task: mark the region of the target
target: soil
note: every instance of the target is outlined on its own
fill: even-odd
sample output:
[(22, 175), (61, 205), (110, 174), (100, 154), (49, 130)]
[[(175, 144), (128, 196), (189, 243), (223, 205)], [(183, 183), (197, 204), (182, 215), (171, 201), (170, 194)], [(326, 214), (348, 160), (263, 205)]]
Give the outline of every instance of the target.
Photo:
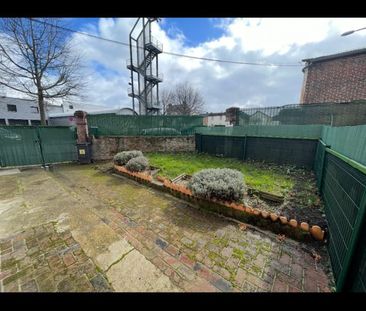
[(280, 170), (292, 177), (295, 183), (291, 191), (284, 196), (284, 202), (280, 204), (268, 200), (264, 200), (255, 195), (248, 195), (245, 200), (247, 204), (257, 208), (268, 210), (287, 217), (289, 219), (295, 219), (300, 222), (307, 222), (311, 225), (317, 225), (324, 229), (327, 228), (327, 224), (324, 211), (324, 204), (319, 194), (314, 173), (312, 171), (296, 168), (292, 166), (280, 165), (282, 166), (258, 163), (258, 165), (265, 166), (269, 169), (276, 170)]
[[(328, 228), (324, 212), (324, 205), (319, 195), (318, 189), (317, 189), (315, 176), (313, 172), (308, 170), (296, 168), (294, 166), (286, 165), (280, 165), (258, 162), (251, 163), (259, 168), (263, 168), (286, 174), (296, 181), (291, 191), (285, 194), (283, 203), (279, 203), (264, 199), (261, 199), (258, 195), (252, 194), (251, 195), (247, 194), (244, 199), (244, 203), (253, 207), (276, 213), (289, 219), (295, 219), (299, 222), (306, 222), (310, 225), (317, 225), (324, 229)], [(189, 177), (178, 182), (187, 186), (189, 181)]]

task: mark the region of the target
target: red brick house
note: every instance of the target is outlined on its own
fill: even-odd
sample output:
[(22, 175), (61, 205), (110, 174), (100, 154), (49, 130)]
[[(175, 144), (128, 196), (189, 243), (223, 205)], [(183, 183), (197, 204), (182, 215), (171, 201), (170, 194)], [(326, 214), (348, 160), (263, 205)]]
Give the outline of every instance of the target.
[(306, 64), (303, 70), (304, 74), (304, 78), (303, 83), (300, 100), (300, 104), (333, 102), (334, 103), (348, 102), (355, 100), (366, 99), (366, 48), (336, 54), (303, 60)]

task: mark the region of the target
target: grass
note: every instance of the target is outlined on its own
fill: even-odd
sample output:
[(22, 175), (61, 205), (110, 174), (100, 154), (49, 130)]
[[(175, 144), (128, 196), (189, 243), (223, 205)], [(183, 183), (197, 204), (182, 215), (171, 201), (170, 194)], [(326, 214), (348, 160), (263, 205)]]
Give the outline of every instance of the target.
[(191, 175), (203, 169), (210, 168), (227, 168), (236, 169), (242, 172), (246, 183), (249, 187), (263, 191), (269, 192), (274, 194), (283, 195), (292, 189), (295, 182), (295, 180), (281, 172), (279, 168), (273, 167), (271, 169), (265, 168), (261, 168), (258, 163), (248, 162), (243, 162), (235, 159), (223, 158), (202, 154), (197, 154), (193, 153), (189, 154), (185, 153), (179, 154), (146, 153), (151, 165), (161, 168), (160, 169), (159, 175), (170, 178), (173, 178), (183, 173), (189, 174)]

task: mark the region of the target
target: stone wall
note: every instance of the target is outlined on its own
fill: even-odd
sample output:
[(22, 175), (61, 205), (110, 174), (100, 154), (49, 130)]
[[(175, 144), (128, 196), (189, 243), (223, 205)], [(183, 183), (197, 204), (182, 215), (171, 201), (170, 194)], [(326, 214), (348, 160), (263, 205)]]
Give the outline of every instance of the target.
[(195, 152), (195, 141), (194, 136), (152, 136), (127, 136), (117, 137), (103, 136), (98, 138), (93, 138), (92, 151), (93, 160), (107, 160), (112, 159), (114, 155), (118, 152), (126, 150), (140, 150), (143, 152)]

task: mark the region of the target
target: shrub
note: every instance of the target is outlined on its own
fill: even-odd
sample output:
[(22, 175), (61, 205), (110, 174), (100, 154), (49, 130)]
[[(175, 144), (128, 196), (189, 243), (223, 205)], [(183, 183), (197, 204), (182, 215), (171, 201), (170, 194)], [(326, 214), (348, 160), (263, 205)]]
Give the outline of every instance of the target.
[(133, 158), (128, 161), (125, 167), (130, 171), (135, 172), (140, 172), (146, 170), (148, 167), (149, 163), (147, 158), (143, 156), (140, 156)]
[(143, 153), (140, 151), (136, 150), (132, 150), (130, 151), (125, 151), (117, 153), (114, 157), (114, 163), (118, 165), (124, 165), (131, 159), (136, 157), (143, 156)]
[(245, 191), (245, 185), (242, 173), (236, 170), (223, 168), (225, 169), (205, 169), (198, 172), (193, 175), (188, 187), (192, 190), (192, 194), (209, 199), (215, 198), (220, 200), (237, 201), (243, 199), (244, 189)]
[(141, 135), (163, 136), (167, 135), (168, 136), (181, 135), (181, 133), (179, 130), (172, 128), (150, 128), (148, 129), (142, 129), (141, 131)]

